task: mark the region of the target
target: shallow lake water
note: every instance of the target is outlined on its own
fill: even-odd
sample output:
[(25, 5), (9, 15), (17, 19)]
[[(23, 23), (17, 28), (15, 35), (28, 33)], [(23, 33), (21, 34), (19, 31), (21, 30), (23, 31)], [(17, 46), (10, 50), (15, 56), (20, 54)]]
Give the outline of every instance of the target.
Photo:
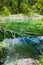
[(13, 64), (14, 64), (15, 60), (17, 60), (21, 59), (19, 60), (24, 59), (28, 59), (26, 58), (30, 59), (30, 58), (34, 59), (38, 59), (38, 56), (43, 53), (43, 43), (42, 45), (43, 41), (43, 35), (42, 37), (32, 38), (27, 37), (25, 38), (18, 38), (10, 39), (12, 38), (9, 39), (7, 38), (2, 41), (4, 42), (9, 46), (7, 46), (9, 50), (8, 57), (9, 55), (9, 57), (8, 61), (6, 65), (9, 65), (10, 63), (10, 65)]

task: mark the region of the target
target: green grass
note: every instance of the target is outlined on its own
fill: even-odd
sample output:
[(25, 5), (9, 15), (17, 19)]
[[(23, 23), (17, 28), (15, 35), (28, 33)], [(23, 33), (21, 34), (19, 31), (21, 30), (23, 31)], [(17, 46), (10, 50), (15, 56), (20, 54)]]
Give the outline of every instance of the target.
[(5, 29), (15, 31), (19, 33), (23, 33), (21, 34), (26, 33), (32, 32), (31, 33), (39, 35), (43, 35), (43, 21), (37, 21), (29, 20), (29, 21), (17, 22), (6, 22), (5, 25)]
[(36, 61), (35, 64), (32, 65), (43, 65), (43, 55), (41, 55), (39, 61)]
[(21, 21), (17, 22), (18, 21), (14, 22), (15, 21), (11, 22), (13, 21), (8, 21), (4, 23), (2, 24), (4, 25), (1, 25), (0, 29), (1, 28), (0, 30), (4, 29), (5, 30), (9, 30), (15, 32), (20, 35), (24, 37), (28, 37), (31, 36), (29, 37), (34, 36), (43, 36), (43, 21), (39, 20), (41, 21), (37, 21), (29, 20), (30, 21), (26, 21), (20, 22)]

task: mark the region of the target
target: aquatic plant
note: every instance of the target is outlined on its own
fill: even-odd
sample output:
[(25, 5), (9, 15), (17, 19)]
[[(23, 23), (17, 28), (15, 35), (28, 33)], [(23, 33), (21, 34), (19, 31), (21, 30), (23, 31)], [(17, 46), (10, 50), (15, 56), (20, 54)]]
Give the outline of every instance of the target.
[(5, 43), (1, 42), (0, 43), (0, 65), (2, 65), (6, 60), (8, 49), (5, 47), (7, 47)]

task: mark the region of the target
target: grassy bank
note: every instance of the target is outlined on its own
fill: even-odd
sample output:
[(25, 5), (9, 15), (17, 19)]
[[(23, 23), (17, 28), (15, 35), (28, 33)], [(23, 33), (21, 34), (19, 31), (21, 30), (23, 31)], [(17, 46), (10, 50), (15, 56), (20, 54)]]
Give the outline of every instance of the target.
[(5, 27), (6, 30), (11, 30), (18, 33), (22, 34), (31, 35), (40, 35), (38, 36), (43, 35), (43, 21), (37, 21), (29, 20), (29, 21), (17, 22), (5, 22), (4, 26), (5, 24)]
[(4, 37), (4, 36), (3, 32), (5, 32), (5, 37), (7, 33), (7, 36), (12, 36), (13, 33), (13, 38), (15, 33), (16, 36), (14, 37), (30, 37), (43, 36), (43, 21), (39, 20), (41, 21), (35, 21), (31, 20), (27, 21), (24, 21), (22, 22), (18, 21), (20, 22), (15, 21), (17, 22), (12, 21), (8, 21), (4, 23), (0, 23), (0, 34), (3, 34), (1, 35), (0, 36), (0, 37)]

